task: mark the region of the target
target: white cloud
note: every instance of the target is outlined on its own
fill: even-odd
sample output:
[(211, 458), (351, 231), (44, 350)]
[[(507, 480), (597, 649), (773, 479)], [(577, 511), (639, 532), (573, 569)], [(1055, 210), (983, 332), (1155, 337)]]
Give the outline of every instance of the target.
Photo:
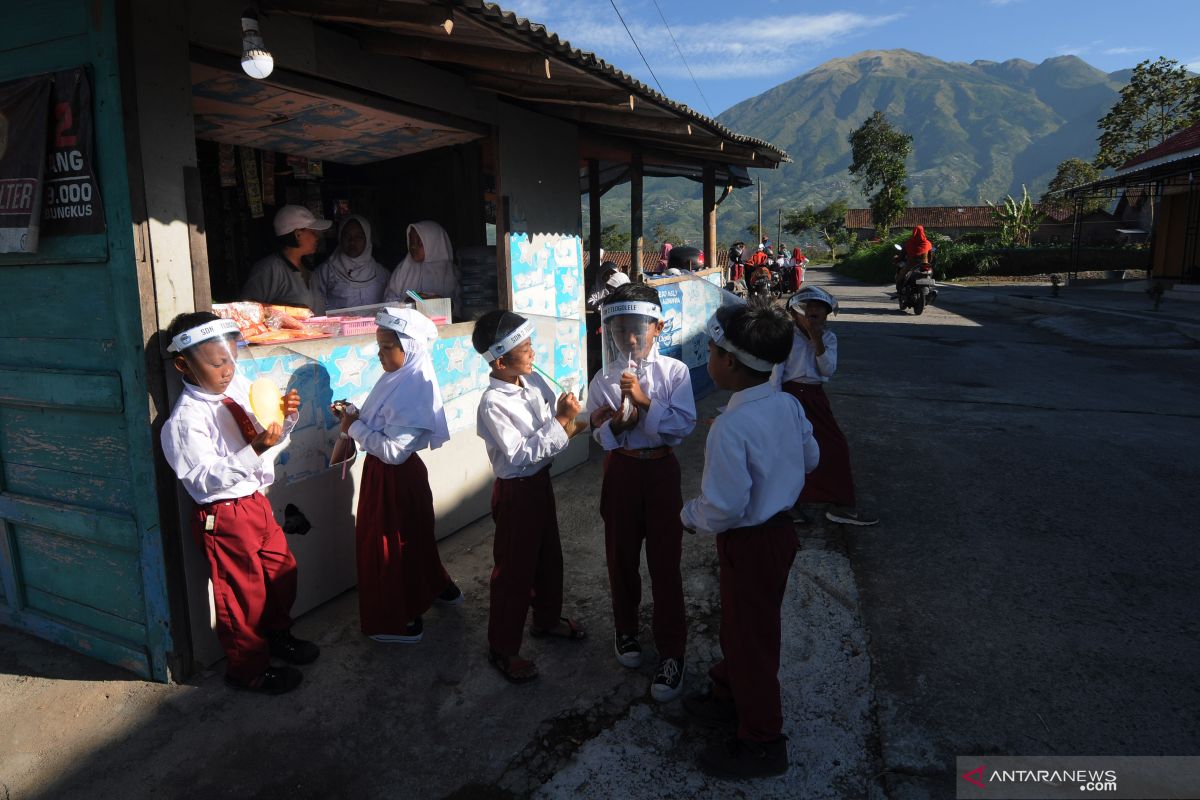
[[(870, 15), (849, 11), (838, 11), (820, 14), (791, 14), (756, 17), (736, 17), (696, 24), (673, 22), (670, 27), (696, 79), (723, 80), (770, 76), (796, 72), (796, 48), (803, 47), (805, 60), (810, 62), (814, 53), (900, 19), (904, 14)], [(566, 0), (552, 5), (542, 0), (509, 0), (503, 7), (541, 23), (579, 49), (593, 51), (603, 59), (652, 83), (627, 33), (608, 4)], [(653, 8), (638, 0), (620, 0), (618, 6), (652, 69), (661, 78), (688, 79), (688, 71), (676, 52), (665, 27)]]
[(1023, 0), (986, 0), (987, 4), (994, 6), (1001, 7), (1019, 2), (1023, 2)]
[(1152, 48), (1146, 47), (1137, 47), (1119, 46), (1106, 49), (1102, 52), (1106, 55), (1124, 55), (1150, 52)]

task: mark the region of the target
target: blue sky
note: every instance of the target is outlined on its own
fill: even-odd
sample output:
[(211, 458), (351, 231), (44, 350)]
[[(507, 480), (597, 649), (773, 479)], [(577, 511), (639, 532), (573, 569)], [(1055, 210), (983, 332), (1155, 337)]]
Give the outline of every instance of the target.
[[(949, 61), (1025, 59), (1037, 63), (1052, 56), (1074, 54), (1106, 72), (1131, 67), (1143, 59), (1167, 56), (1200, 71), (1200, 3), (1195, 0), (1156, 0), (1152, 3), (1109, 0), (935, 0), (918, 5), (870, 0), (863, 2), (795, 2), (791, 0), (656, 0), (615, 0), (666, 94), (704, 113), (718, 114), (732, 105), (798, 75), (830, 59), (868, 50), (902, 47)], [(499, 0), (502, 7), (543, 24), (579, 48), (593, 52), (653, 87), (654, 82), (608, 0)], [(699, 85), (698, 91), (666, 31), (659, 9), (671, 28)]]

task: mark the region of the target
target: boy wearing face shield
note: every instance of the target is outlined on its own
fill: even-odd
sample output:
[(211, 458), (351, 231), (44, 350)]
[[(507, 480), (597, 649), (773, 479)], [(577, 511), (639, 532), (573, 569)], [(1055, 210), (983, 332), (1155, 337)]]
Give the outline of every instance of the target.
[(271, 667), (271, 656), (295, 664), (308, 664), (320, 655), (317, 645), (292, 637), (290, 610), (296, 594), (296, 562), (261, 490), (273, 483), (273, 460), (298, 420), (299, 394), (293, 389), (281, 402), (284, 421), (261, 425), (250, 408), (248, 380), (236, 373), (238, 326), (205, 311), (176, 316), (169, 329), (174, 365), (183, 377), (183, 390), (160, 435), (165, 458), (195, 503), (192, 515), (193, 535), (208, 557), (217, 617), (217, 633), (227, 657), (225, 682), (232, 687), (276, 695), (290, 691), (301, 683), (302, 673), (291, 667)]
[(590, 382), (587, 406), (595, 438), (606, 451), (601, 502), (614, 620), (614, 651), (620, 664), (634, 669), (641, 665), (641, 648), (638, 638), (638, 608), (641, 596), (640, 565), (643, 540), (652, 583), (654, 636), (660, 663), (650, 691), (655, 699), (665, 703), (682, 693), (686, 636), (686, 623), (680, 570), (682, 530), (679, 514), (682, 504), (679, 464), (672, 451), (695, 427), (696, 413), (689, 372), (685, 363), (658, 353), (657, 338), (664, 328), (658, 291), (641, 283), (618, 287), (601, 305), (604, 368)]

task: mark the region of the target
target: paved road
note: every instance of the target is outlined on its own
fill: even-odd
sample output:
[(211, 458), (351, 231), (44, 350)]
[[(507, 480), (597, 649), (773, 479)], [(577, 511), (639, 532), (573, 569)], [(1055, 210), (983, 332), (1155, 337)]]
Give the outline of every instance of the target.
[(869, 643), (884, 790), (893, 798), (954, 797), (954, 755), (975, 754), (1185, 755), (1200, 752), (1200, 690), (1196, 678), (1200, 655), (1200, 548), (1196, 547), (1197, 491), (1200, 475), (1200, 351), (1193, 342), (1165, 347), (1133, 318), (1091, 333), (1087, 327), (987, 303), (952, 302), (917, 317), (901, 315), (879, 289), (842, 286), (820, 269), (811, 278), (831, 285), (848, 306), (835, 321), (842, 361), (830, 395), (850, 439), (862, 501), (885, 519), (876, 530), (844, 532), (856, 576)]

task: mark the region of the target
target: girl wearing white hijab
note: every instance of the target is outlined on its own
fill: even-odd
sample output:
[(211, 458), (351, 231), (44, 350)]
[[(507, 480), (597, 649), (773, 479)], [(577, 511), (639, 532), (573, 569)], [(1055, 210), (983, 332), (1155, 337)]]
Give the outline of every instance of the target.
[(453, 251), (448, 234), (438, 223), (431, 221), (422, 221), (409, 225), (407, 232), (409, 253), (393, 272), (384, 295), (384, 302), (407, 301), (406, 290), (412, 290), (424, 297), (451, 298), (453, 311), (458, 313), (460, 300), (458, 281), (454, 271)]
[(381, 308), (376, 317), (379, 360), (385, 371), (358, 411), (349, 406), (342, 414), (341, 433), (366, 451), (356, 522), (356, 535), (360, 621), (363, 633), (379, 642), (416, 644), (423, 636), (422, 614), (435, 602), (458, 606), (464, 597), (441, 563), (434, 534), (435, 515), (426, 467), (416, 452), (439, 447), (451, 438), (430, 351), (438, 336), (436, 325), (415, 309)]
[(383, 301), (383, 296), (389, 277), (389, 272), (372, 257), (373, 249), (370, 223), (361, 215), (349, 215), (341, 222), (338, 231), (338, 246), (328, 259), (316, 268), (314, 286), (325, 299), (326, 309), (334, 309), (377, 304)]

